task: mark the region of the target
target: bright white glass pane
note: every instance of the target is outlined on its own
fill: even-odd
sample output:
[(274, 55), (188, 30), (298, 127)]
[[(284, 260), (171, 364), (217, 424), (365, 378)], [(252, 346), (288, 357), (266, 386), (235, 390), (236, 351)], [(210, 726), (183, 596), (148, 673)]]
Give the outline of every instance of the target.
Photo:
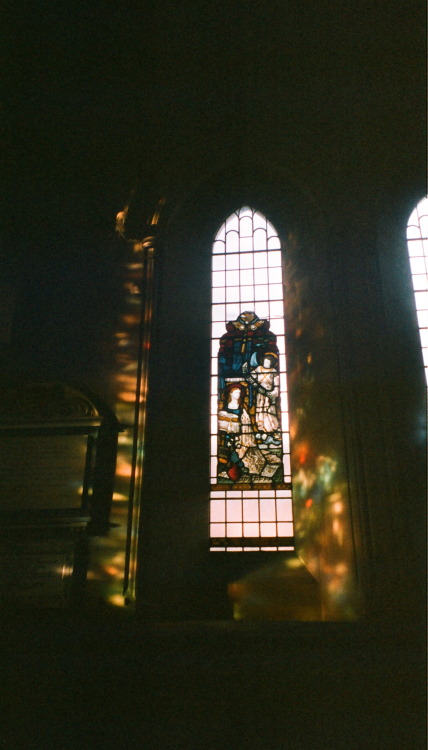
[(242, 535), (242, 524), (238, 523), (227, 523), (226, 528), (227, 537), (241, 537)]
[(213, 271), (217, 271), (224, 270), (225, 268), (225, 258), (224, 254), (222, 255), (213, 255), (212, 260), (212, 267)]
[(241, 285), (246, 285), (253, 284), (254, 276), (253, 270), (251, 269), (245, 269), (240, 271), (240, 281)]
[(268, 249), (276, 249), (281, 247), (280, 244), (279, 238), (277, 237), (270, 237), (268, 240)]
[(212, 397), (211, 395), (211, 414), (217, 414), (217, 408), (218, 410), (217, 401), (217, 395), (213, 395)]
[(226, 502), (227, 522), (235, 522), (242, 521), (242, 504), (241, 500), (233, 500), (228, 499)]
[(428, 326), (428, 312), (425, 308), (424, 310), (421, 310), (417, 311), (417, 315), (419, 327), (422, 328), (427, 328)]
[[(278, 333), (276, 339), (276, 343), (280, 354), (284, 354), (285, 348), (285, 340), (283, 331), (281, 332), (278, 330)], [(273, 327), (272, 325), (273, 330), (274, 334), (280, 327), (278, 324), (281, 321), (275, 319)]]
[(215, 356), (212, 360), (211, 362), (212, 374), (216, 376), (218, 375), (218, 363), (217, 356)]
[(414, 211), (411, 216), (409, 225), (407, 228), (407, 238), (410, 240), (416, 239), (420, 239), (421, 235), (419, 226), (415, 225), (414, 221), (417, 220), (415, 213)]
[(246, 537), (258, 537), (260, 536), (258, 523), (244, 523), (243, 526), (243, 536)]
[(211, 438), (211, 454), (212, 456), (216, 456), (217, 454), (217, 437), (216, 435), (212, 435)]
[(213, 287), (224, 287), (225, 285), (225, 280), (226, 276), (224, 271), (214, 271), (212, 274), (212, 281)]
[(269, 298), (272, 300), (282, 300), (283, 297), (282, 284), (271, 284), (269, 287)]
[(212, 394), (216, 394), (217, 392), (217, 378), (213, 377), (211, 379), (211, 392)]
[(262, 537), (273, 537), (277, 535), (276, 528), (276, 523), (261, 523), (260, 526), (260, 533)]
[(220, 490), (214, 490), (210, 492), (212, 498), (224, 498), (225, 496), (225, 492)]
[(248, 254), (244, 254), (240, 255), (240, 268), (243, 269), (252, 269), (254, 265), (253, 259), (254, 257), (252, 253), (246, 253)]
[(268, 265), (270, 268), (277, 267), (281, 267), (282, 261), (282, 255), (280, 251), (279, 252), (275, 251), (274, 252), (270, 251), (268, 254)]
[(246, 206), (243, 206), (239, 211), (239, 217), (241, 217), (241, 218), (246, 216), (248, 217), (252, 217), (253, 213), (253, 211), (250, 207)]
[(288, 476), (290, 475), (290, 456), (288, 455), (284, 455), (283, 459), (284, 467), (285, 474)]
[(282, 523), (278, 523), (278, 535), (281, 536), (293, 536), (293, 526), (292, 522), (284, 523), (280, 522)]
[[(290, 452), (289, 437), (289, 433), (285, 433), (283, 436), (283, 449), (284, 453), (288, 453)], [(281, 397), (284, 398), (284, 396)]]
[(286, 359), (284, 354), (280, 354), (279, 360), (279, 364), (280, 372), (286, 372)]
[[(425, 213), (423, 216), (419, 210), (420, 219), (419, 222), (421, 234), (422, 237), (428, 237), (428, 217)], [(427, 203), (427, 207), (426, 205), (425, 210), (428, 210), (428, 201)]]
[(291, 498), (278, 498), (276, 502), (277, 502), (277, 517), (278, 521), (292, 521), (292, 503)]
[(223, 241), (216, 241), (213, 246), (213, 253), (217, 254), (217, 253), (221, 254), (225, 252), (225, 245)]
[(262, 302), (258, 302), (255, 308), (256, 313), (260, 319), (267, 318), (269, 317), (269, 303), (266, 301)]
[(249, 302), (254, 300), (254, 287), (252, 286), (243, 286), (245, 287), (241, 287), (241, 300), (244, 302)]
[(235, 303), (231, 304), (226, 305), (226, 316), (225, 320), (227, 321), (236, 320), (236, 319), (239, 315), (241, 311), (241, 307), (239, 303)]
[(254, 233), (254, 250), (267, 250), (267, 238), (265, 229), (257, 229)]
[(225, 525), (226, 524), (217, 523), (213, 523), (211, 524), (210, 525), (210, 534), (211, 538), (215, 538), (218, 537), (222, 538), (226, 536)]
[(264, 300), (268, 298), (268, 286), (266, 285), (260, 285), (256, 284), (255, 287), (255, 299), (256, 301), (260, 300)]
[(227, 287), (226, 290), (226, 296), (227, 302), (238, 302), (240, 297), (239, 296), (239, 287)]
[(212, 357), (215, 358), (217, 357), (219, 342), (219, 340), (217, 339), (213, 339), (212, 342)]
[(238, 217), (236, 213), (232, 213), (227, 219), (225, 223), (226, 232), (233, 230), (238, 231), (239, 229), (239, 221)]
[(426, 273), (426, 268), (425, 259), (421, 257), (413, 257), (415, 258), (410, 258), (410, 262), (412, 274), (422, 274)]
[(243, 515), (244, 521), (250, 521), (257, 522), (259, 519), (258, 510), (259, 512), (259, 505), (257, 499), (243, 499)]
[(267, 267), (267, 256), (268, 256), (267, 252), (258, 252), (254, 254), (254, 267), (257, 268)]
[(225, 256), (226, 265), (226, 269), (229, 270), (239, 269), (239, 262), (240, 256), (236, 253), (237, 254), (232, 254)]
[(258, 212), (257, 211), (254, 213), (253, 220), (253, 225), (255, 230), (259, 228), (264, 228), (266, 231), (266, 218)]
[(271, 318), (283, 318), (284, 314), (283, 303), (282, 299), (281, 301), (272, 301), (270, 307), (270, 312)]
[(235, 286), (239, 285), (239, 271), (237, 270), (226, 271), (226, 286)]
[[(212, 458), (210, 461), (210, 470), (211, 468), (210, 474), (211, 478), (216, 480), (217, 474), (217, 458)], [(217, 421), (216, 419), (216, 423), (217, 425)]]
[(240, 238), (247, 237), (252, 237), (253, 233), (253, 229), (252, 216), (246, 216), (240, 219)]
[(241, 236), (239, 246), (240, 244), (240, 251), (243, 252), (251, 251), (253, 248), (253, 241), (252, 236), (250, 237), (242, 237)]
[[(272, 328), (277, 336), (277, 343), (281, 340), (282, 347), (284, 344), (284, 334), (285, 328), (283, 319), (278, 319), (280, 320), (275, 320), (275, 322), (272, 326)], [(280, 351), (283, 351), (283, 348), (281, 348)]]
[(418, 310), (426, 310), (428, 307), (428, 292), (424, 291), (418, 291), (420, 292), (415, 292), (415, 296), (416, 308)]
[(210, 518), (211, 522), (225, 522), (225, 500), (211, 500), (210, 509)]
[(212, 320), (215, 321), (224, 321), (226, 318), (226, 310), (225, 305), (219, 304), (221, 305), (217, 305), (213, 306), (212, 316)]
[(266, 284), (268, 283), (268, 279), (267, 268), (258, 268), (254, 270), (255, 282), (257, 284)]
[(220, 287), (216, 288), (213, 288), (212, 293), (212, 297), (213, 303), (220, 303), (225, 302), (225, 289)]
[(217, 434), (218, 424), (217, 416), (212, 416), (211, 419), (211, 434)]
[(226, 252), (228, 253), (235, 252), (239, 251), (239, 236), (237, 232), (231, 231), (226, 234)]
[(229, 498), (241, 498), (243, 492), (234, 490), (229, 490), (228, 492), (227, 490), (226, 497)]
[(421, 274), (417, 275), (413, 275), (412, 277), (413, 283), (413, 287), (415, 291), (422, 290), (426, 290), (428, 287), (428, 280), (426, 275), (424, 274)]
[(274, 267), (276, 268), (269, 268), (269, 282), (274, 284), (278, 283), (282, 284), (282, 273), (281, 268)]
[(260, 521), (275, 521), (275, 498), (260, 498)]
[(409, 256), (411, 257), (424, 256), (424, 244), (422, 240), (412, 240), (408, 242)]
[(421, 343), (424, 348), (427, 348), (428, 346), (428, 330), (426, 329), (421, 329), (420, 332)]

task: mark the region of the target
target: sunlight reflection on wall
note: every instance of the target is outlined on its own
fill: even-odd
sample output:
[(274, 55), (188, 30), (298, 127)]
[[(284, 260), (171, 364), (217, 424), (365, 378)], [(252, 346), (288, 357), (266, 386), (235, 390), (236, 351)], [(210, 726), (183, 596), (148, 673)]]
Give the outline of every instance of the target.
[(135, 396), (137, 390), (140, 331), (142, 272), (143, 265), (140, 258), (142, 247), (141, 243), (124, 243), (123, 248), (124, 259), (122, 278), (122, 299), (117, 328), (112, 343), (114, 366), (109, 384), (110, 390), (110, 402), (121, 427), (119, 436), (114, 491), (110, 519), (111, 526), (108, 536), (94, 538), (91, 545), (92, 549), (87, 587), (91, 599), (97, 598), (100, 604), (123, 607), (125, 603), (124, 594), (124, 580), (126, 556), (128, 513), (128, 504), (132, 485), (138, 484), (139, 462), (133, 463), (134, 424), (136, 415)]
[(309, 571), (320, 581), (323, 607), (323, 614), (329, 619), (354, 618), (354, 609), (351, 603), (354, 595), (353, 576), (353, 554), (351, 528), (347, 503), (347, 488), (345, 482), (341, 481), (338, 470), (338, 462), (330, 456), (311, 456), (307, 454), (305, 445), (304, 458), (297, 452), (298, 468), (293, 476), (296, 546)]
[[(315, 255), (309, 247), (304, 254), (294, 238), (289, 244), (287, 258), (286, 313), (288, 330), (289, 372), (289, 384), (292, 419), (290, 425), (292, 441), (292, 473), (296, 550), (321, 587), (322, 613), (324, 620), (353, 619), (358, 616), (359, 606), (355, 583), (355, 566), (347, 472), (347, 464), (342, 427), (341, 407), (338, 384), (337, 353), (334, 348), (334, 334), (330, 303), (326, 294), (328, 277), (319, 252)], [(312, 273), (316, 262), (317, 274)]]

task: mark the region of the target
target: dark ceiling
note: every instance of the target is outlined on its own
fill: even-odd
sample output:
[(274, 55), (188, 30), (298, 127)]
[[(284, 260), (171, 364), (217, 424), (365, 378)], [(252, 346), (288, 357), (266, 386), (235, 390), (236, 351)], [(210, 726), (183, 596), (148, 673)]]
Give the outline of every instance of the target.
[(3, 236), (21, 245), (49, 246), (58, 234), (76, 237), (107, 229), (137, 180), (151, 185), (154, 194), (169, 193), (211, 171), (240, 151), (273, 163), (290, 163), (294, 171), (310, 174), (311, 189), (323, 189), (324, 181), (342, 173), (377, 183), (380, 174), (394, 182), (413, 173), (425, 150), (425, 0), (384, 2), (331, 0), (312, 2), (277, 0), (218, 1), (109, 3), (44, 0), (3, 4), (2, 33), (3, 72), (2, 161), (3, 184), (2, 217)]

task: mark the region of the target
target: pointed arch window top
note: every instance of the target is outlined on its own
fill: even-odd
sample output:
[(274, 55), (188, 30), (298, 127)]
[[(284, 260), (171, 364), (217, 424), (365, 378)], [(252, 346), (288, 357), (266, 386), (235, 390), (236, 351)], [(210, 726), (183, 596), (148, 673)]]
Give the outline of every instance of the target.
[(231, 214), (222, 225), (216, 234), (213, 249), (213, 253), (233, 252), (245, 252), (270, 249), (280, 249), (280, 242), (276, 230), (263, 214), (247, 206), (244, 206)]

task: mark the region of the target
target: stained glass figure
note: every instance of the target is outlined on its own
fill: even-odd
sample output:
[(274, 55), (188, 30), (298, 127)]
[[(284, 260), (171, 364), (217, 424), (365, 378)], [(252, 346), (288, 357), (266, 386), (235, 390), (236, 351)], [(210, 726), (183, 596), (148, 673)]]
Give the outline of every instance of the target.
[(217, 480), (218, 484), (261, 485), (275, 486), (283, 481), (281, 418), (278, 362), (279, 354), (275, 335), (270, 329), (269, 320), (261, 319), (252, 311), (243, 311), (236, 320), (227, 322), (226, 333), (221, 337), (218, 359), (218, 463)]

